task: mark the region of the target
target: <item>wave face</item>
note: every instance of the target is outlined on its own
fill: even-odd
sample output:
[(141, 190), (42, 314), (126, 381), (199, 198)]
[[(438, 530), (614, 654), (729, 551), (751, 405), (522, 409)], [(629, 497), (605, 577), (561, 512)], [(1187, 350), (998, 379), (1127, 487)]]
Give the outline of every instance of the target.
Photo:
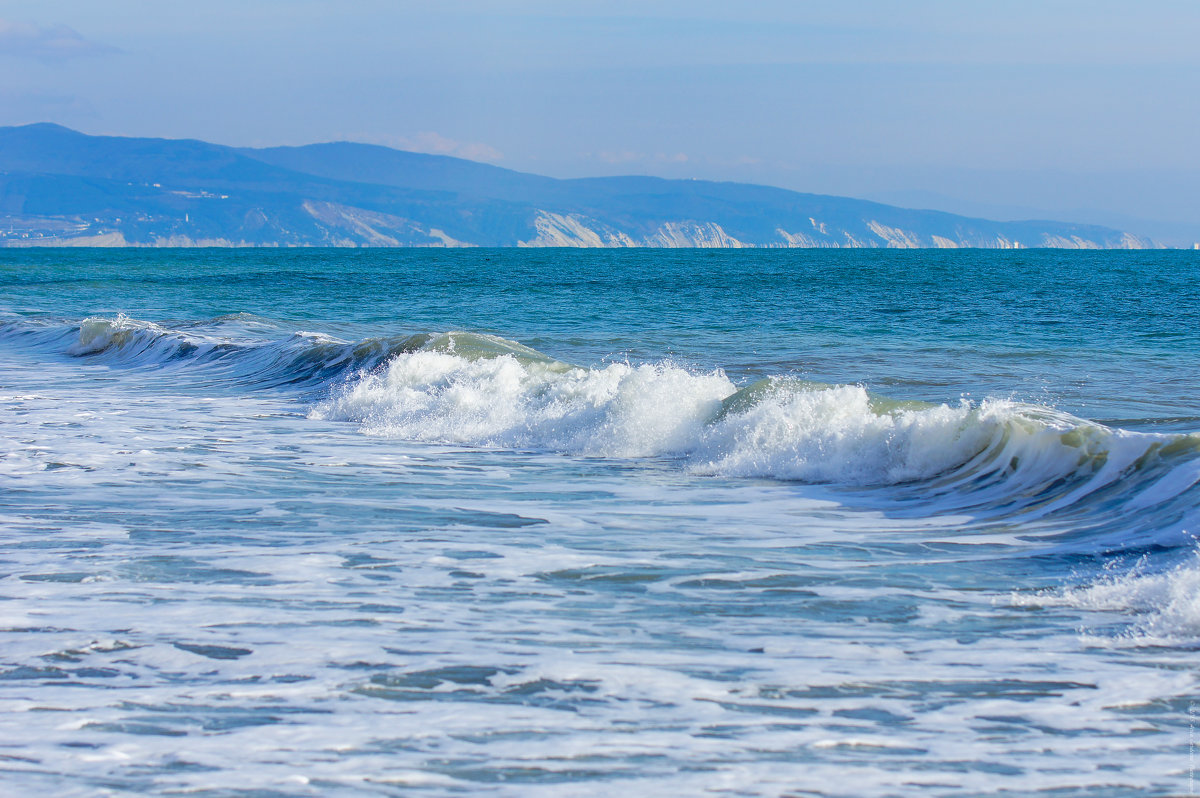
[[(200, 377), (227, 381), (246, 388), (319, 387), (357, 370), (373, 368), (399, 353), (418, 349), (435, 337), (430, 335), (375, 337), (352, 343), (318, 333), (296, 331), (279, 340), (279, 328), (247, 314), (234, 314), (179, 328), (169, 328), (120, 314), (114, 318), (89, 317), (78, 323), (42, 323), (15, 321), (0, 325), (0, 336), (22, 338), (29, 345), (116, 367), (137, 368), (193, 368)], [(266, 339), (246, 338), (247, 330)]]

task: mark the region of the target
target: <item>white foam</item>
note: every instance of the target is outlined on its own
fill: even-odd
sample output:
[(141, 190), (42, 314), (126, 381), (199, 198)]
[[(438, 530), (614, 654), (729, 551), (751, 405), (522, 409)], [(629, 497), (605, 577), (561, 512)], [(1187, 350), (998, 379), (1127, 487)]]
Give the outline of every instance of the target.
[(871, 407), (871, 398), (863, 386), (841, 386), (832, 388), (775, 393), (742, 413), (724, 418), (707, 433), (697, 453), (705, 462), (695, 469), (737, 476), (766, 476), (807, 481), (863, 483), (892, 483), (931, 476), (966, 461), (980, 451), (995, 434), (995, 425), (977, 423), (977, 413), (965, 403), (953, 406), (943, 405), (879, 413)]
[(1200, 551), (1195, 558), (1165, 572), (1146, 574), (1139, 566), (1123, 574), (1107, 576), (1089, 585), (1030, 596), (1013, 596), (1013, 603), (1022, 606), (1063, 606), (1095, 611), (1120, 613), (1133, 616), (1131, 625), (1123, 635), (1107, 639), (1112, 642), (1139, 645), (1185, 645), (1200, 642)]
[[(1003, 401), (930, 405), (914, 403), (884, 405), (860, 385), (818, 386), (780, 378), (741, 392), (721, 371), (696, 373), (667, 362), (636, 366), (620, 363), (592, 370), (509, 356), (466, 358), (452, 352), (427, 350), (397, 355), (380, 371), (360, 376), (310, 411), (313, 418), (359, 422), (366, 433), (409, 440), (539, 450), (615, 458), (672, 457), (695, 473), (857, 484), (886, 484), (925, 479), (973, 464), (965, 478), (986, 470), (1002, 474), (1021, 463), (1020, 488), (1030, 491), (1090, 464), (1104, 465), (1113, 432), (1049, 410)], [(1142, 440), (1129, 443), (1097, 486), (1115, 479), (1148, 445)]]
[(612, 364), (603, 369), (559, 369), (541, 362), (523, 364), (511, 355), (473, 360), (442, 352), (423, 351), (396, 356), (381, 373), (364, 376), (312, 411), (314, 418), (359, 421), (369, 433), (413, 440), (505, 447), (532, 447), (600, 457), (642, 457), (683, 454), (693, 448), (707, 419), (719, 410), (721, 400), (736, 389), (721, 372), (696, 375), (669, 364), (643, 365)]
[[(0, 524), (7, 534), (0, 738), (10, 740), (5, 785), (19, 794), (88, 793), (100, 779), (115, 790), (297, 792), (297, 773), (333, 794), (415, 782), (431, 793), (474, 792), (519, 796), (590, 795), (614, 787), (643, 795), (697, 794), (716, 789), (766, 796), (853, 783), (856, 795), (892, 795), (928, 784), (943, 791), (1168, 790), (1187, 731), (1156, 708), (1194, 692), (1192, 673), (1157, 666), (1162, 655), (1148, 650), (1139, 659), (1098, 657), (1072, 626), (1013, 625), (1032, 616), (990, 603), (1006, 574), (922, 545), (949, 536), (959, 521), (938, 511), (907, 520), (837, 504), (821, 489), (602, 467), (582, 469), (564, 459), (375, 440), (295, 415), (295, 400), (272, 393), (201, 394), (118, 369), (99, 382), (83, 377), (86, 362), (69, 361), (46, 370), (9, 367), (11, 398), (0, 404), (6, 445), (25, 458)], [(501, 357), (470, 360), (444, 352), (400, 361), (390, 388), (389, 369), (346, 389), (362, 399), (341, 409), (383, 433), (638, 456), (676, 452), (697, 470), (746, 449), (762, 451), (763, 469), (778, 469), (805, 454), (860, 458), (863, 477), (938, 467), (936, 446), (922, 456), (922, 435), (969, 454), (977, 426), (990, 447), (970, 460), (1019, 452), (1025, 439), (1010, 429), (1025, 411), (1010, 405), (909, 406), (884, 412), (862, 389), (778, 385), (734, 409), (728, 379), (667, 364), (575, 370)], [(537, 525), (505, 527), (462, 522), (472, 512), (542, 519)], [(1055, 442), (1046, 467), (1073, 466), (1081, 451)], [(1029, 421), (1029, 441), (1058, 440), (1051, 426)], [(1113, 760), (1130, 763), (1120, 773), (1097, 769)], [(455, 682), (461, 667), (478, 674)]]

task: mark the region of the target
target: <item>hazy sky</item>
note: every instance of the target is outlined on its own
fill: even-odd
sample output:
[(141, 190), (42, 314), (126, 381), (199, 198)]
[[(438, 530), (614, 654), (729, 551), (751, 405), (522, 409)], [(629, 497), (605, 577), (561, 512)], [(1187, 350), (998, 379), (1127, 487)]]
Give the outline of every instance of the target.
[(405, 2), (401, 0), (207, 0), (201, 3), (166, 0), (0, 0), (0, 125), (52, 120), (90, 133), (194, 138), (239, 145), (297, 144), (344, 139), (454, 154), (554, 176), (640, 173), (759, 182), (806, 190), (995, 212), (1034, 209), (1200, 223), (1200, 3), (1195, 0), (855, 0), (723, 2), (660, 0), (540, 0)]

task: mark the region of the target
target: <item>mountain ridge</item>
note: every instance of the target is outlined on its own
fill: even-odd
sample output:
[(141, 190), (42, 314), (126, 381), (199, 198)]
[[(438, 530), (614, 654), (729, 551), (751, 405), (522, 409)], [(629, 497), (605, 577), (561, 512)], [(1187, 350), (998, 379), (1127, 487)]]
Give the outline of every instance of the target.
[(525, 246), (1019, 248), (1149, 248), (1157, 245), (1145, 237), (1107, 227), (1051, 221), (996, 222), (937, 211), (907, 209), (876, 202), (750, 184), (637, 176), (557, 179), (447, 156), (408, 152), (370, 144), (335, 142), (294, 147), (236, 148), (197, 140), (91, 136), (49, 122), (0, 129), (0, 246)]

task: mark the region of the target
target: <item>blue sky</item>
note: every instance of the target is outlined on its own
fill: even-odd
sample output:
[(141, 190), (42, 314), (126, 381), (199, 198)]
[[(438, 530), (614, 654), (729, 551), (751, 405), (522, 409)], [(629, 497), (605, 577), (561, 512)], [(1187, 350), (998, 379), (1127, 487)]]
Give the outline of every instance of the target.
[(720, 3), (655, 0), (348, 2), (321, 0), (206, 0), (205, 4), (141, 0), (0, 2), (0, 125), (52, 120), (91, 133), (197, 138), (238, 145), (296, 144), (346, 139), (459, 155), (559, 177), (634, 173), (746, 181), (994, 215), (1047, 211), (1093, 222), (1134, 216), (1200, 226), (1200, 149), (1200, 4), (1191, 0), (946, 2), (942, 0)]

